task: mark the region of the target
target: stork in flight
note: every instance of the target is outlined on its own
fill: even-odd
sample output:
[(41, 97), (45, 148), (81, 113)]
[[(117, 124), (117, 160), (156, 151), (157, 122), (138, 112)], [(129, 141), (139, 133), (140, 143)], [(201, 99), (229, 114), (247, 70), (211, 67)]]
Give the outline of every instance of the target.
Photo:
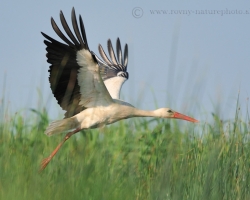
[(118, 99), (122, 85), (128, 78), (127, 68), (128, 60), (128, 48), (126, 43), (123, 56), (119, 37), (117, 40), (116, 47), (117, 53), (115, 54), (110, 40), (108, 40), (108, 51), (111, 59), (106, 55), (101, 45), (99, 45), (99, 50), (102, 60), (89, 49), (84, 26), (81, 16), (79, 16), (80, 30), (77, 22), (74, 7), (71, 13), (71, 17), (74, 35), (68, 25), (61, 10), (60, 17), (61, 23), (68, 37), (63, 34), (51, 17), (51, 23), (53, 28), (56, 33), (66, 44), (59, 42), (43, 33), (42, 34), (46, 39), (44, 42), (47, 47), (47, 62), (51, 64), (49, 71), (50, 74), (49, 79), (51, 89), (59, 105), (66, 111), (64, 119), (52, 122), (46, 129), (45, 134), (49, 136), (59, 133), (68, 132), (63, 140), (50, 155), (42, 161), (40, 170), (43, 170), (58, 151), (63, 144), (67, 140), (74, 134), (81, 130), (97, 128), (116, 122), (120, 120), (135, 117), (146, 117), (173, 118), (185, 120), (192, 122), (199, 122), (195, 119), (184, 115), (169, 108), (162, 108), (151, 111), (141, 110), (136, 108), (130, 104)]

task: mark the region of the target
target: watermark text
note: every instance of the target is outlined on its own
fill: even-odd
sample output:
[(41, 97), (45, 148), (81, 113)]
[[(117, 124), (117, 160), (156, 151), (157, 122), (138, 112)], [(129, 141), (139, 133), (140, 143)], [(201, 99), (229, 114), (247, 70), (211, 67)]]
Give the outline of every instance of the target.
[[(216, 15), (220, 16), (231, 15), (250, 15), (250, 9), (230, 9), (227, 8), (223, 9), (194, 9), (196, 10), (190, 9), (159, 9), (149, 10), (144, 13), (148, 13), (151, 15), (184, 15), (188, 16), (195, 15)], [(140, 7), (135, 7), (134, 9), (133, 7), (132, 13), (133, 17), (137, 18), (141, 18), (142, 17), (144, 12), (142, 8)]]

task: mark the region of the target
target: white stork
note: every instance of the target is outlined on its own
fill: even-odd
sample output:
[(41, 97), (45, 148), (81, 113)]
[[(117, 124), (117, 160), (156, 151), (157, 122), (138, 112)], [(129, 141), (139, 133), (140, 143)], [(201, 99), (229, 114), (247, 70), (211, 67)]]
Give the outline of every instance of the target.
[(135, 117), (146, 117), (173, 118), (185, 120), (192, 122), (198, 122), (198, 120), (179, 113), (169, 108), (162, 108), (151, 111), (142, 110), (138, 109), (126, 102), (119, 100), (120, 89), (122, 85), (128, 78), (127, 68), (128, 58), (128, 48), (126, 44), (123, 57), (119, 37), (116, 44), (117, 56), (115, 54), (110, 40), (108, 40), (108, 48), (110, 60), (99, 44), (99, 51), (103, 61), (95, 55), (89, 48), (87, 41), (84, 25), (81, 16), (79, 16), (80, 30), (77, 22), (74, 7), (71, 14), (72, 23), (74, 34), (71, 31), (61, 10), (60, 15), (61, 24), (70, 40), (62, 33), (53, 19), (51, 17), (51, 23), (54, 30), (57, 34), (66, 44), (57, 41), (42, 32), (42, 34), (47, 40), (43, 41), (47, 47), (47, 62), (51, 64), (49, 71), (50, 75), (49, 80), (52, 92), (62, 109), (66, 111), (64, 119), (52, 122), (46, 129), (45, 134), (49, 136), (59, 133), (68, 132), (62, 141), (51, 154), (51, 155), (43, 160), (40, 171), (44, 169), (66, 140), (67, 140), (74, 134), (84, 129), (91, 129), (105, 126), (120, 120)]

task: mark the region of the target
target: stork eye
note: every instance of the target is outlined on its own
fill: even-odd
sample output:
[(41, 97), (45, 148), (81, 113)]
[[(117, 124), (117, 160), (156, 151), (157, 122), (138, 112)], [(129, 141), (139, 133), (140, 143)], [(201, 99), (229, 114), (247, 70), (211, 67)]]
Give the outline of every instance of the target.
[(173, 113), (173, 111), (171, 110), (166, 111), (169, 113)]

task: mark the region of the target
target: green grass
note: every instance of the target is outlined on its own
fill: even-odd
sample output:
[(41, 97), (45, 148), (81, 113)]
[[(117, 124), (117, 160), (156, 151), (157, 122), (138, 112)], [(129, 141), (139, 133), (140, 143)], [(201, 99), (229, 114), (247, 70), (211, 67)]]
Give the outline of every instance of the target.
[[(48, 156), (62, 139), (64, 135), (58, 135), (50, 138), (43, 134), (49, 120), (46, 111), (31, 110), (32, 114), (24, 118), (20, 112), (10, 117), (2, 113), (2, 121), (0, 125), (0, 199), (26, 199), (52, 199), (105, 199), (109, 200), (128, 199), (212, 199), (250, 199), (250, 158), (249, 123), (241, 121), (237, 111), (235, 120), (223, 123), (215, 115), (213, 123), (196, 125), (186, 122), (182, 122), (181, 131), (176, 120), (162, 120), (134, 119), (120, 122), (100, 130), (96, 129), (78, 133), (66, 142), (45, 170), (39, 174), (39, 164), (44, 157)], [(250, 121), (248, 116), (245, 121)]]

